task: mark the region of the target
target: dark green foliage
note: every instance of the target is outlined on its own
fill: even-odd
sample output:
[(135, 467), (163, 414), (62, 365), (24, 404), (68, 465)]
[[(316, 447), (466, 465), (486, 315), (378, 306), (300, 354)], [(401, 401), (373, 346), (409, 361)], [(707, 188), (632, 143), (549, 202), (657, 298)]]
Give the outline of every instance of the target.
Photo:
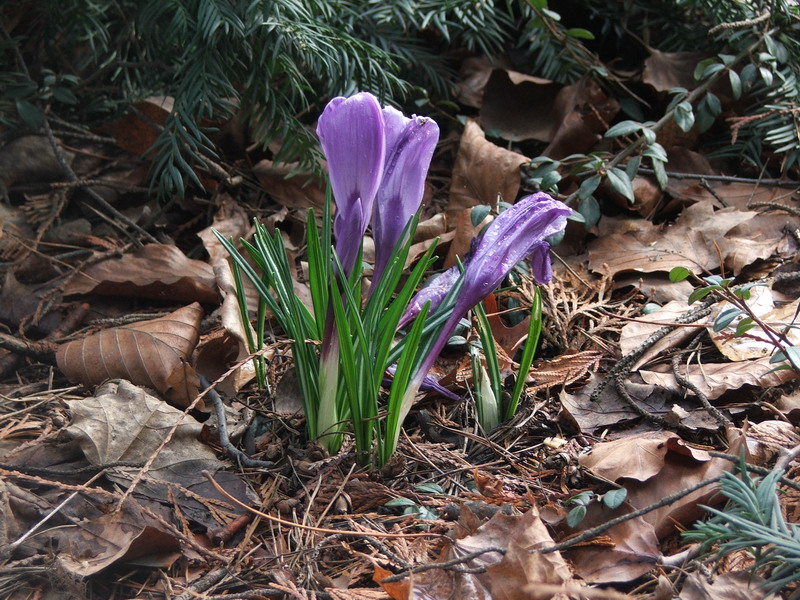
[[(239, 110), (251, 125), (255, 139), (264, 147), (274, 141), (275, 160), (297, 160), (307, 167), (314, 164), (316, 142), (301, 115), (315, 116), (325, 100), (335, 95), (368, 89), (387, 101), (403, 101), (414, 91), (416, 98), (449, 93), (451, 73), (442, 57), (449, 47), (460, 46), (486, 54), (500, 51), (512, 27), (510, 10), (496, 10), (492, 4), (467, 0), (402, 0), (394, 3), (371, 0), (92, 0), (16, 0), (8, 11), (23, 10), (30, 24), (16, 40), (3, 39), (0, 54), (8, 70), (0, 72), (0, 118), (9, 126), (19, 122), (35, 130), (45, 104), (62, 113), (63, 104), (72, 104), (84, 121), (103, 118), (121, 105), (153, 95), (174, 96), (175, 105), (155, 146), (154, 182), (163, 192), (182, 191), (187, 179), (197, 181), (193, 167), (217, 158), (207, 123), (223, 122)], [(44, 66), (57, 78), (74, 77), (68, 86), (44, 82)], [(29, 78), (16, 59), (15, 44), (32, 70)]]

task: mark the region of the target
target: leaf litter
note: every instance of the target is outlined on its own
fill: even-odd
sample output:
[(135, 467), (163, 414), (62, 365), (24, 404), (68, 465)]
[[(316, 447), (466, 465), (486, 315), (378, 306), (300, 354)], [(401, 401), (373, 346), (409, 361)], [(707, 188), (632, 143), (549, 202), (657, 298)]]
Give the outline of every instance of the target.
[[(714, 180), (709, 187), (671, 175), (664, 194), (647, 177), (634, 178), (635, 205), (602, 187), (609, 210), (590, 232), (571, 225), (554, 282), (544, 289), (546, 325), (542, 347), (527, 378), (528, 401), (514, 418), (491, 432), (480, 431), (471, 400), (453, 402), (428, 394), (408, 418), (397, 456), (380, 472), (358, 469), (349, 440), (335, 457), (304, 437), (288, 346), (278, 330), (268, 332), (268, 392), (257, 389), (228, 261), (210, 226), (235, 239), (249, 235), (253, 216), (282, 232), (302, 289), (304, 251), (301, 230), (307, 208), (322, 206), (324, 190), (312, 176), (255, 154), (236, 182), (203, 176), (204, 186), (154, 220), (165, 243), (132, 244), (89, 209), (80, 209), (51, 191), (26, 199), (25, 210), (3, 206), (0, 253), (11, 262), (4, 275), (0, 321), (21, 340), (10, 354), (34, 358), (0, 383), (0, 546), (5, 565), (0, 575), (2, 594), (20, 598), (19, 581), (45, 595), (55, 593), (64, 577), (76, 597), (192, 597), (213, 595), (355, 598), (498, 598), (639, 597), (644, 589), (687, 598), (759, 597), (734, 568), (709, 581), (692, 570), (683, 584), (668, 567), (681, 548), (676, 532), (691, 525), (719, 496), (709, 482), (735, 465), (716, 450), (766, 466), (783, 449), (796, 446), (800, 408), (793, 373), (734, 345), (743, 340), (713, 326), (723, 306), (695, 321), (679, 322), (692, 308), (685, 300), (692, 288), (666, 279), (672, 267), (685, 267), (698, 276), (772, 274), (774, 265), (795, 260), (798, 244), (783, 231), (799, 225), (795, 215), (763, 210), (764, 203), (792, 205), (773, 188)], [(530, 161), (522, 141), (537, 140), (552, 159), (592, 150), (620, 110), (615, 100), (589, 82), (566, 86), (523, 75), (500, 64), (475, 63), (460, 87), (463, 103), (481, 111), (440, 149), (426, 195), (426, 211), (411, 261), (437, 237), (444, 268), (464, 255), (481, 227), (471, 221), (474, 207), (513, 201), (521, 192), (520, 166)], [(487, 305), (505, 373), (513, 373), (533, 289), (523, 272), (517, 289), (500, 291)], [(167, 112), (164, 97), (141, 102), (133, 112), (109, 126), (117, 145), (105, 150), (145, 152)], [(697, 59), (652, 50), (641, 81), (660, 93), (684, 83)], [(6, 186), (61, 177), (49, 142), (33, 135), (18, 152), (40, 160), (8, 171)], [(128, 154), (129, 169), (93, 164), (112, 181), (129, 182), (116, 196), (135, 206), (143, 220), (152, 208), (141, 186), (144, 162)], [(463, 351), (450, 347), (435, 366), (441, 380), (467, 399), (470, 393)], [(667, 142), (668, 130), (662, 136), (674, 174), (719, 175), (700, 154)], [(55, 258), (43, 244), (58, 220), (45, 209), (61, 205), (62, 234), (81, 248), (80, 260)], [(792, 299), (765, 287), (770, 302), (762, 317), (779, 327), (792, 327), (797, 311)], [(224, 441), (275, 467), (249, 467), (225, 456)], [(570, 501), (584, 491), (592, 495), (580, 524), (568, 525)], [(738, 425), (723, 425), (700, 403), (698, 392)], [(622, 488), (625, 501), (611, 509), (601, 498)], [(800, 502), (788, 492), (784, 503), (796, 522)], [(199, 375), (212, 382), (222, 396), (201, 392)], [(617, 364), (627, 367), (614, 382), (604, 378)], [(641, 314), (648, 301), (663, 305), (655, 312)], [(77, 170), (83, 169), (73, 151), (65, 154)], [(667, 326), (671, 330), (651, 345), (649, 339)]]

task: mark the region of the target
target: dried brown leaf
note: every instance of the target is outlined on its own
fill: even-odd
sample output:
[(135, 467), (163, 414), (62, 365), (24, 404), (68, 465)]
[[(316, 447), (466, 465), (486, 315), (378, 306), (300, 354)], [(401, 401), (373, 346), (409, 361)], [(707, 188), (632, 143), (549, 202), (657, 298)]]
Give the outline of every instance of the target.
[[(456, 541), (442, 553), (439, 560), (446, 561), (456, 559), (481, 550), (500, 547), (506, 550), (505, 555), (489, 551), (475, 558), (463, 561), (464, 566), (472, 568), (483, 567), (487, 572), (477, 574), (456, 572), (440, 569), (431, 570), (402, 581), (411, 588), (398, 588), (398, 596), (389, 591), (393, 598), (468, 598), (476, 600), (498, 598), (509, 600), (524, 600), (551, 599), (552, 593), (542, 594), (530, 591), (530, 586), (539, 583), (559, 585), (572, 581), (569, 567), (559, 553), (542, 554), (530, 551), (552, 544), (552, 540), (536, 509), (532, 509), (522, 515), (507, 515), (498, 513), (471, 534)], [(383, 579), (387, 575), (383, 574), (375, 580)]]
[(58, 366), (70, 381), (89, 386), (97, 385), (108, 379), (122, 378), (156, 390), (170, 401), (179, 406), (188, 406), (197, 394), (199, 383), (187, 361), (198, 340), (200, 323), (203, 313), (202, 308), (196, 303), (157, 319), (105, 330), (97, 334), (59, 346), (56, 356)]
[(272, 160), (264, 159), (253, 166), (252, 171), (263, 187), (275, 201), (291, 209), (298, 208), (315, 208), (320, 210), (324, 207), (325, 191), (309, 172), (296, 172), (298, 165), (294, 163), (276, 163)]
[(167, 117), (173, 108), (174, 101), (173, 97), (151, 97), (132, 105), (131, 109), (126, 115), (107, 125), (104, 129), (113, 136), (117, 145), (121, 148), (137, 155), (144, 155), (153, 148), (153, 144), (161, 133), (160, 126), (164, 125)]
[(694, 78), (694, 70), (699, 62), (708, 56), (701, 52), (663, 52), (650, 47), (650, 56), (645, 60), (642, 81), (651, 86), (657, 91), (666, 92), (675, 87), (682, 87), (688, 90), (694, 89), (698, 83)]
[(555, 112), (557, 96), (562, 86), (552, 81), (504, 69), (493, 69), (486, 83), (481, 106), (481, 124), (486, 129), (498, 130), (503, 138), (512, 141), (518, 141), (532, 139), (543, 142), (551, 142), (558, 119)]
[[(769, 363), (769, 356), (761, 359), (731, 363), (706, 363), (699, 365), (693, 364), (681, 367), (682, 374), (696, 386), (711, 400), (718, 398), (728, 391), (748, 385), (764, 388), (777, 386), (797, 378), (797, 374), (791, 369), (774, 371), (775, 365)], [(669, 366), (665, 365), (662, 370), (640, 370), (639, 374), (647, 384), (664, 387), (677, 393), (684, 393), (685, 389), (677, 384)]]
[(619, 111), (619, 103), (613, 98), (606, 95), (597, 83), (590, 79), (582, 79), (576, 83), (565, 87), (557, 94), (555, 109), (557, 127), (547, 148), (542, 152), (543, 156), (559, 159), (571, 154), (587, 152), (602, 138), (601, 134), (607, 130), (611, 122)]
[(633, 224), (632, 230), (600, 237), (589, 245), (589, 266), (594, 271), (607, 273), (611, 275), (626, 271), (646, 272), (669, 271), (678, 265), (697, 273), (719, 269), (719, 247), (727, 267), (742, 266), (736, 257), (742, 238), (726, 236), (732, 229), (755, 216), (755, 212), (744, 212), (731, 208), (722, 209), (715, 212), (709, 204), (697, 204), (686, 208), (674, 225), (664, 228), (644, 223)]
[(730, 572), (714, 576), (713, 581), (709, 583), (708, 578), (705, 574), (691, 572), (688, 576), (679, 597), (680, 600), (764, 600), (775, 597), (767, 594), (761, 586), (763, 578), (747, 573)]
[(75, 524), (53, 529), (50, 533), (51, 542), (60, 549), (57, 556), (59, 564), (68, 572), (80, 577), (94, 574), (114, 564), (147, 557), (149, 566), (170, 567), (181, 555), (181, 543), (155, 519), (144, 513), (133, 503), (127, 502), (121, 510), (98, 516), (89, 520), (75, 519)]
[(121, 257), (103, 261), (87, 268), (72, 279), (65, 289), (65, 295), (94, 293), (116, 296), (140, 297), (177, 302), (198, 302), (217, 305), (219, 299), (212, 267), (203, 261), (190, 259), (174, 245), (150, 244), (129, 252)]
[[(66, 431), (77, 440), (87, 459), (95, 466), (116, 462), (145, 463), (156, 453), (173, 430), (171, 437), (155, 458), (145, 481), (139, 483), (137, 491), (162, 502), (175, 498), (188, 518), (212, 528), (218, 521), (202, 500), (224, 501), (228, 513), (233, 514), (242, 512), (223, 498), (201, 473), (205, 470), (216, 474), (215, 479), (242, 502), (249, 503), (243, 482), (235, 474), (224, 471), (225, 463), (218, 459), (214, 451), (199, 440), (203, 426), (192, 417), (148, 394), (125, 380), (100, 386), (95, 397), (66, 401), (74, 419)], [(108, 477), (126, 488), (138, 472), (138, 468), (119, 468), (109, 472)], [(172, 487), (172, 496), (167, 488)]]
[(499, 200), (514, 203), (520, 186), (520, 176), (519, 167), (530, 160), (525, 156), (499, 147), (487, 140), (480, 126), (473, 120), (468, 120), (463, 133), (453, 171), (450, 193), (447, 211), (450, 218), (460, 210), (482, 204), (492, 206)]

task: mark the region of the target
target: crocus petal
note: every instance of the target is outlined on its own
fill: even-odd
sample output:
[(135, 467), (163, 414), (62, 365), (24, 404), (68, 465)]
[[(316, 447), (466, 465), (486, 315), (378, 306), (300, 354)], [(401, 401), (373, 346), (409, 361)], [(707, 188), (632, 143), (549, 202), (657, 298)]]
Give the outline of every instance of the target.
[[(460, 401), (464, 399), (462, 397), (441, 385), (433, 376), (428, 375), (423, 378), (420, 388), (420, 391), (433, 392), (451, 400)], [(382, 385), (387, 388), (391, 387), (397, 366), (396, 365), (392, 365), (386, 369), (390, 377), (387, 377), (382, 380)]]
[(409, 119), (392, 107), (384, 107), (383, 112), (386, 146), (386, 154), (382, 182), (377, 194), (372, 223), (375, 246), (375, 261), (374, 280), (379, 279), (407, 224), (417, 211), (421, 203), (428, 169), (439, 137), (439, 126), (431, 119), (413, 116)]
[(543, 242), (535, 247), (531, 255), (531, 269), (535, 282), (539, 284), (548, 283), (552, 280), (552, 266), (549, 252), (550, 246), (547, 242)]
[(465, 282), (456, 304), (456, 312), (464, 313), (498, 287), (511, 269), (519, 262), (536, 251), (540, 269), (538, 275), (548, 277), (548, 270), (542, 263), (541, 249), (545, 239), (565, 229), (567, 217), (571, 215), (571, 209), (561, 202), (553, 199), (545, 193), (538, 193), (524, 198), (503, 212), (490, 224), (481, 238), (470, 260), (465, 266)]
[(456, 282), (460, 274), (459, 266), (454, 266), (431, 279), (426, 286), (420, 289), (412, 298), (405, 312), (401, 318), (398, 325), (398, 329), (405, 326), (415, 319), (427, 302), (431, 302), (429, 314), (433, 313), (438, 306)]
[(567, 217), (573, 212), (567, 206), (543, 193), (539, 193), (524, 198), (498, 216), (487, 228), (477, 244), (473, 246), (473, 252), (464, 267), (464, 282), (452, 313), (441, 330), (429, 353), (422, 362), (410, 383), (407, 397), (411, 398), (420, 387), (431, 366), (454, 331), (465, 313), (497, 288), (514, 266), (529, 255), (535, 253), (538, 265), (534, 271), (535, 276), (545, 278), (550, 277), (550, 269), (542, 263), (550, 263), (545, 251), (550, 248), (545, 239), (564, 229)]
[(318, 121), (317, 134), (328, 163), (328, 168), (336, 206), (334, 229), (337, 253), (347, 276), (352, 269), (371, 214), (375, 197), (382, 178), (385, 154), (385, 137), (382, 111), (376, 98), (371, 94), (362, 92), (347, 98), (337, 97), (329, 102)]

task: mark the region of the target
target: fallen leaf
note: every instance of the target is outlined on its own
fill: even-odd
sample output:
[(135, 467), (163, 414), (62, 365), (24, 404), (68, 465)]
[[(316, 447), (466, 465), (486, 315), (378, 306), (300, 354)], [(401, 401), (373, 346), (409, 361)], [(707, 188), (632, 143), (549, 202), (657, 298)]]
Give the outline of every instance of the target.
[(445, 561), (457, 559), (481, 550), (498, 547), (506, 549), (505, 555), (489, 551), (463, 563), (465, 567), (486, 569), (485, 573), (462, 573), (440, 569), (435, 569), (419, 574), (408, 580), (412, 585), (408, 598), (458, 598), (483, 599), (502, 598), (508, 600), (541, 600), (553, 598), (551, 593), (529, 592), (527, 586), (539, 583), (561, 585), (573, 581), (569, 567), (558, 552), (543, 554), (531, 551), (552, 544), (552, 540), (536, 509), (532, 508), (523, 515), (507, 515), (498, 513), (471, 534), (455, 541), (443, 551), (440, 560)]
[(492, 69), (486, 82), (482, 99), (480, 116), (482, 127), (488, 130), (496, 130), (503, 139), (518, 141), (532, 139), (543, 142), (550, 142), (559, 121), (555, 112), (557, 95), (563, 86), (552, 81), (505, 69)]
[(127, 114), (104, 127), (105, 131), (110, 133), (119, 147), (137, 155), (144, 155), (152, 149), (154, 143), (161, 132), (160, 126), (164, 125), (168, 116), (173, 110), (174, 101), (173, 97), (150, 97), (140, 102), (134, 103)]
[(688, 90), (692, 90), (698, 85), (698, 81), (694, 79), (694, 71), (698, 63), (705, 58), (707, 58), (707, 54), (700, 52), (663, 52), (653, 48), (649, 48), (650, 56), (644, 61), (644, 71), (642, 75), (642, 81), (660, 92), (666, 92), (677, 87), (682, 87)]
[[(593, 373), (589, 382), (574, 393), (569, 393), (563, 390), (559, 396), (562, 406), (562, 415), (573, 421), (583, 432), (592, 432), (628, 421), (641, 419), (641, 415), (631, 406), (629, 401), (621, 396), (614, 385), (606, 385), (597, 400), (591, 400), (591, 394), (603, 378), (601, 375)], [(688, 428), (715, 431), (719, 430), (719, 424), (706, 410), (699, 407), (694, 399), (675, 394), (673, 391), (651, 385), (627, 381), (624, 385), (629, 397), (641, 409), (650, 414), (662, 417), (673, 423), (680, 423)]]
[(679, 596), (679, 600), (763, 600), (776, 597), (766, 593), (761, 586), (763, 579), (746, 572), (732, 572), (711, 576), (713, 582), (709, 582), (706, 574), (691, 572), (687, 577)]
[[(740, 336), (735, 335), (738, 324), (745, 315), (741, 315), (720, 331), (714, 331), (714, 324), (720, 315), (731, 308), (731, 303), (724, 301), (716, 305), (714, 310), (707, 320), (707, 330), (717, 349), (728, 359), (735, 362), (770, 356), (776, 351), (775, 346), (759, 327), (752, 328), (746, 335)], [(800, 307), (800, 299), (775, 309), (772, 290), (765, 286), (756, 286), (750, 290), (751, 296), (747, 301), (748, 306), (760, 321), (781, 332), (792, 345), (800, 345), (800, 333), (793, 326)]]
[(97, 385), (108, 379), (122, 378), (156, 390), (178, 406), (187, 407), (198, 394), (199, 381), (187, 361), (198, 340), (200, 323), (203, 313), (199, 304), (195, 303), (160, 318), (105, 330), (82, 339), (71, 341), (60, 346), (56, 354), (58, 367), (71, 382), (91, 386)]
[(213, 269), (203, 261), (190, 259), (174, 245), (150, 244), (129, 252), (119, 258), (109, 259), (88, 267), (73, 278), (65, 288), (65, 295), (96, 293), (104, 295), (138, 297), (175, 302), (198, 302), (216, 305), (219, 301)]
[[(775, 365), (769, 363), (769, 357), (760, 359), (733, 363), (710, 363), (685, 365), (681, 366), (682, 375), (693, 383), (711, 400), (718, 398), (728, 391), (740, 388), (745, 385), (767, 388), (780, 385), (798, 377), (792, 369), (774, 371)], [(646, 383), (667, 388), (677, 393), (684, 393), (685, 389), (677, 384), (669, 365), (665, 365), (656, 370), (640, 370), (639, 374)]]
[[(661, 554), (654, 528), (642, 517), (637, 517), (616, 525), (603, 534), (603, 542), (596, 545), (588, 544), (572, 548), (568, 554), (570, 562), (581, 579), (593, 584), (630, 582), (653, 570)], [(601, 502), (593, 502), (588, 507), (586, 516), (575, 533), (603, 524), (614, 518), (633, 512), (633, 507), (626, 503), (616, 510), (609, 509)]]
[[(225, 463), (218, 459), (213, 450), (199, 440), (203, 426), (194, 418), (148, 394), (128, 381), (121, 381), (101, 386), (94, 397), (67, 401), (67, 405), (72, 415), (72, 422), (67, 428), (68, 434), (77, 440), (87, 459), (94, 465), (103, 465), (115, 462), (145, 463), (158, 453), (147, 474), (147, 478), (138, 484), (136, 491), (162, 503), (170, 502), (169, 488), (187, 517), (209, 529), (219, 523), (220, 501), (230, 520), (245, 510), (228, 503), (202, 474), (203, 470), (215, 474), (216, 481), (242, 502), (249, 503), (245, 483), (234, 474), (224, 471)], [(110, 470), (106, 476), (124, 487), (128, 486), (140, 469), (127, 467)], [(174, 428), (174, 433), (160, 452), (158, 450)], [(216, 508), (211, 509), (208, 500), (212, 500)]]
[[(600, 237), (589, 244), (589, 266), (594, 271), (613, 275), (625, 271), (648, 272), (667, 272), (675, 267), (682, 266), (697, 274), (718, 269), (720, 260), (719, 248), (729, 270), (735, 265), (741, 268), (741, 261), (734, 260), (743, 238), (726, 236), (735, 227), (757, 215), (753, 212), (744, 212), (730, 208), (722, 209), (715, 212), (709, 204), (696, 204), (687, 208), (672, 226), (662, 227), (638, 222), (635, 230)], [(733, 270), (731, 274), (736, 275), (739, 271)]]
[(153, 561), (156, 557), (160, 558), (154, 565), (169, 568), (181, 555), (181, 543), (155, 519), (141, 512), (135, 504), (127, 502), (121, 511), (106, 514), (52, 531), (49, 540), (59, 548), (57, 559), (60, 566), (73, 575), (83, 577), (96, 573), (114, 564), (135, 560), (147, 556)]
[(297, 163), (278, 163), (264, 158), (250, 169), (273, 200), (291, 209), (302, 208), (315, 208), (320, 212), (324, 206), (325, 198), (325, 191), (309, 172), (297, 172), (298, 167)]
[(674, 433), (663, 431), (630, 436), (614, 441), (595, 444), (589, 453), (580, 456), (580, 464), (606, 479), (614, 481), (624, 477), (641, 481), (645, 481), (658, 474), (664, 466), (664, 459), (668, 450), (667, 440), (678, 436)]
[(616, 99), (607, 96), (596, 82), (588, 78), (583, 78), (576, 83), (561, 89), (556, 98), (554, 110), (556, 114), (555, 122), (557, 126), (549, 144), (542, 152), (543, 156), (559, 159), (571, 154), (588, 152), (601, 138), (601, 134), (607, 130), (611, 122), (619, 111), (620, 106)]
[(479, 125), (473, 120), (468, 120), (463, 133), (453, 171), (447, 212), (450, 219), (461, 210), (481, 204), (495, 207), (498, 200), (514, 203), (520, 186), (520, 166), (530, 161), (527, 157), (500, 147), (488, 141)]

